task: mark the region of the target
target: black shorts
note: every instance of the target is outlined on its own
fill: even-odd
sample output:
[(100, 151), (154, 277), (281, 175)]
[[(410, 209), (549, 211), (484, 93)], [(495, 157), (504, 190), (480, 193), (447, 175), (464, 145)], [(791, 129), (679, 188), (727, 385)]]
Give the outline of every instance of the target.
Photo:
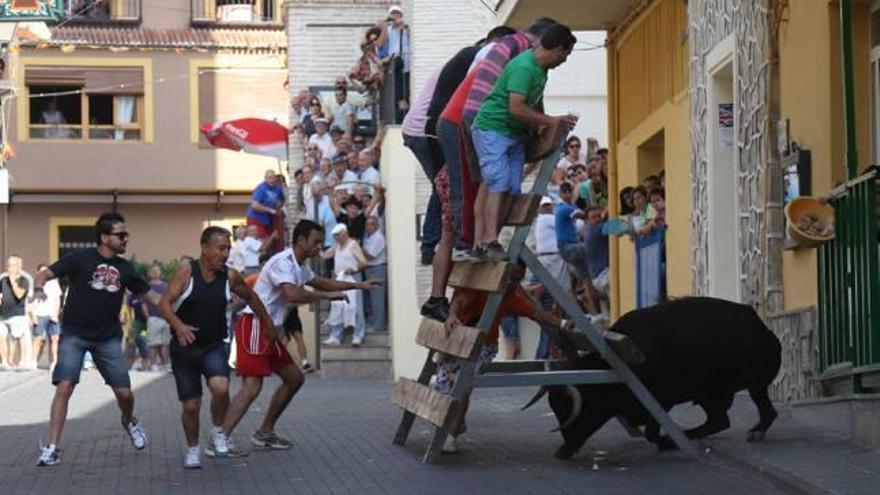
[(287, 313), (283, 322), (283, 329), (286, 335), (289, 336), (297, 332), (302, 333), (303, 327), (301, 320), (298, 314), (298, 306), (291, 306)]
[(222, 341), (208, 346), (200, 346), (193, 344), (182, 347), (173, 339), (170, 349), (172, 372), (175, 379), (179, 400), (184, 401), (202, 397), (202, 375), (206, 380), (219, 376), (229, 379), (230, 371), (228, 364), (228, 352), (227, 347)]

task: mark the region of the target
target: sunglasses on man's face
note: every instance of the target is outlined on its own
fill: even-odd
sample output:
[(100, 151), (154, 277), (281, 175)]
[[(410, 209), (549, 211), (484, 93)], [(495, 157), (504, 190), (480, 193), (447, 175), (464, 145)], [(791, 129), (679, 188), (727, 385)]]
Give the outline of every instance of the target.
[(126, 232), (112, 232), (107, 234), (107, 235), (114, 236), (120, 239), (121, 240), (125, 240), (129, 238), (130, 237), (130, 233)]
[(354, 143), (356, 145), (365, 145), (365, 141), (361, 141), (355, 140)]

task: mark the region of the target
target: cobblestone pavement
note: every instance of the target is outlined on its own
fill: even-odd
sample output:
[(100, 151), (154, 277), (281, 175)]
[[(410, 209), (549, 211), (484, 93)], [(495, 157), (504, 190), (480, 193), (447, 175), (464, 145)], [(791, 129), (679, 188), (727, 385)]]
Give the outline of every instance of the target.
[[(643, 440), (629, 438), (617, 424), (606, 425), (571, 462), (556, 461), (551, 455), (560, 442), (559, 434), (549, 432), (556, 422), (545, 402), (523, 413), (519, 409), (535, 390), (477, 390), (469, 418), (469, 429), (459, 455), (445, 456), (434, 466), (418, 462), (431, 436), (428, 425), (418, 421), (406, 447), (392, 446), (390, 440), (401, 414), (390, 402), (390, 382), (310, 379), (280, 422), (277, 432), (295, 442), (292, 451), (254, 452), (248, 458), (215, 460), (203, 458), (204, 470), (186, 472), (180, 467), (184, 447), (173, 380), (169, 375), (133, 373), (138, 415), (152, 438), (146, 451), (135, 452), (122, 430), (113, 398), (96, 372), (86, 372), (73, 398), (62, 442), (62, 465), (50, 468), (36, 468), (38, 442), (45, 437), (52, 388), (46, 372), (0, 373), (0, 492), (4, 494), (236, 494), (457, 494), (501, 493), (692, 494), (775, 494), (785, 488), (751, 471), (709, 456), (697, 462), (679, 453), (660, 454)], [(262, 416), (268, 395), (277, 382), (271, 379), (235, 435), (242, 446)], [(208, 406), (203, 405), (203, 429)]]

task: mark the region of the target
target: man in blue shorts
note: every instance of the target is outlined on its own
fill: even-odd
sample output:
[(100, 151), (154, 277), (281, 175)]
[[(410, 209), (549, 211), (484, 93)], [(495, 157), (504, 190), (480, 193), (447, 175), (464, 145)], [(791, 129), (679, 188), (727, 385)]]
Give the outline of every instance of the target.
[(514, 58), (505, 66), (492, 91), (483, 103), (474, 123), (473, 140), (479, 159), (480, 169), (488, 194), (485, 211), (475, 219), (475, 234), (476, 246), (471, 252), (471, 257), (501, 260), (507, 256), (497, 239), (499, 228), (511, 202), (511, 195), (520, 194), (525, 156), (524, 140), (530, 128), (553, 127), (562, 126), (571, 130), (577, 121), (574, 116), (549, 117), (543, 113), (543, 94), (548, 71), (564, 63), (572, 50), (576, 39), (567, 27), (557, 24), (546, 31), (535, 48), (524, 52)]
[(98, 369), (105, 381), (113, 390), (121, 415), (122, 426), (136, 449), (141, 450), (147, 446), (147, 435), (133, 414), (134, 404), (127, 364), (121, 346), (122, 332), (119, 316), (126, 289), (157, 304), (159, 296), (151, 291), (148, 283), (138, 276), (133, 265), (119, 255), (125, 252), (130, 235), (126, 228), (124, 218), (119, 212), (103, 213), (96, 222), (96, 240), (99, 247), (78, 250), (67, 255), (37, 275), (34, 284), (34, 297), (38, 300), (45, 300), (45, 284), (52, 279), (68, 277), (69, 289), (63, 316), (57, 363), (52, 374), (52, 382), (56, 388), (51, 407), (48, 440), (48, 445), (43, 447), (38, 462), (38, 466), (51, 466), (61, 463), (57, 447), (66, 418), (69, 400), (79, 379), (85, 353), (90, 352)]

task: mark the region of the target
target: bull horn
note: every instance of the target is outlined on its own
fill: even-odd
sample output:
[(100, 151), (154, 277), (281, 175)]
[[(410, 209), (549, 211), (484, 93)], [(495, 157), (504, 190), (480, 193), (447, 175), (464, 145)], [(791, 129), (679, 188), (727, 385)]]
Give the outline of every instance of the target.
[(573, 424), (575, 420), (579, 417), (582, 411), (582, 397), (579, 390), (575, 387), (571, 385), (566, 385), (565, 388), (566, 392), (571, 398), (573, 403), (572, 410), (568, 418), (557, 428), (551, 431), (555, 432), (567, 428)]
[(525, 405), (521, 409), (521, 411), (524, 411), (533, 405), (537, 402), (546, 394), (548, 390), (546, 386), (541, 386), (538, 391), (532, 399)]

